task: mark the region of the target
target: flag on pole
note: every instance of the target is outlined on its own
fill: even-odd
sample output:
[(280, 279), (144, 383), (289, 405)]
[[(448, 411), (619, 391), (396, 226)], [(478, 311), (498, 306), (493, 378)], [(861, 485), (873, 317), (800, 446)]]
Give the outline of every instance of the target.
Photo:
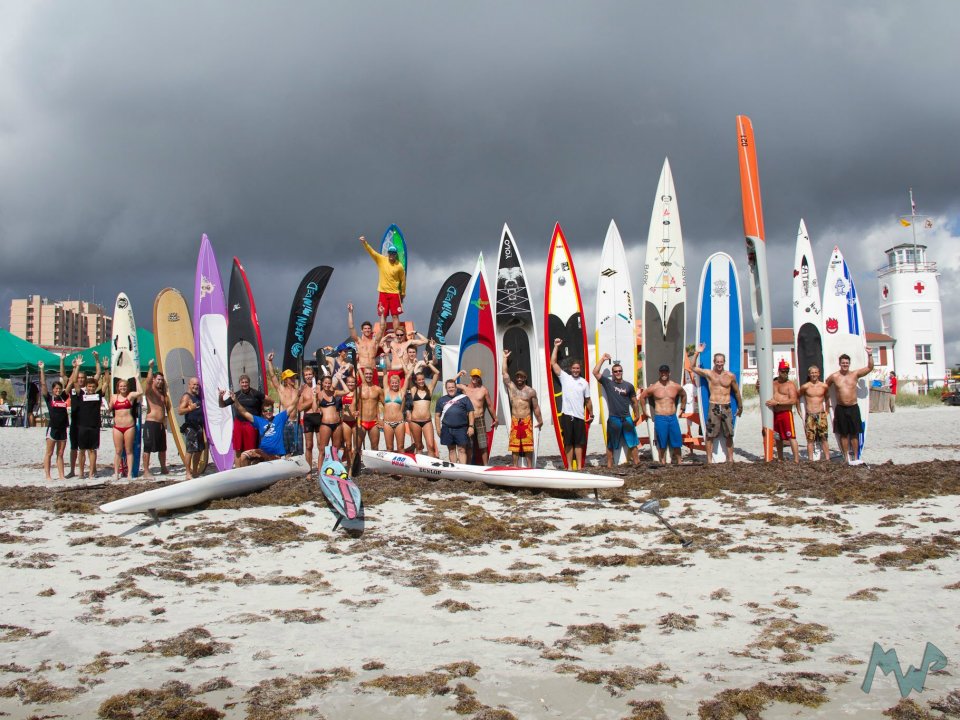
[(900, 222), (902, 226), (907, 227), (911, 226), (911, 222), (903, 218), (900, 218)]
[(932, 229), (933, 227), (933, 223), (932, 219), (927, 219), (924, 224), (925, 229)]

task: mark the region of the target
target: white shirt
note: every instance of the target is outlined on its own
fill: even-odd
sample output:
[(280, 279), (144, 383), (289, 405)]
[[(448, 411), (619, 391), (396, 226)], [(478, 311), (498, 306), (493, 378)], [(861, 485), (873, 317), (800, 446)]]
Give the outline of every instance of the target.
[(694, 403), (696, 396), (696, 390), (693, 383), (688, 383), (683, 386), (683, 388), (686, 394), (686, 403), (683, 412), (685, 414), (690, 414), (694, 413)]
[(575, 418), (584, 419), (585, 411), (585, 400), (590, 398), (590, 391), (589, 384), (583, 377), (575, 378), (562, 370), (559, 375), (561, 384), (562, 400), (562, 414)]

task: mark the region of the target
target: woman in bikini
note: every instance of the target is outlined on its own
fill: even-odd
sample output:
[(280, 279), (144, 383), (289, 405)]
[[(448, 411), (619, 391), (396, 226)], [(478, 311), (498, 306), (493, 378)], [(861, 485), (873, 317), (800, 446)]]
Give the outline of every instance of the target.
[(317, 462), (322, 462), (323, 450), (331, 442), (336, 450), (342, 446), (342, 433), (340, 432), (341, 416), (342, 391), (334, 391), (332, 378), (326, 375), (321, 381), (316, 393), (317, 407), (321, 416), (318, 434), (318, 452), (320, 456)]
[(139, 378), (136, 378), (136, 391), (130, 391), (128, 381), (124, 379), (117, 380), (117, 391), (110, 401), (109, 408), (113, 411), (114, 421), (112, 434), (115, 448), (114, 467), (116, 480), (122, 477), (123, 456), (125, 451), (127, 460), (126, 464), (127, 470), (126, 478), (131, 479), (132, 475), (134, 454), (135, 428), (134, 410), (142, 394), (139, 384)]
[(353, 451), (353, 438), (357, 424), (357, 411), (359, 407), (359, 402), (356, 391), (356, 377), (351, 374), (345, 379), (341, 376), (337, 376), (338, 383), (343, 391), (342, 397), (340, 433), (344, 452), (344, 462), (348, 467), (352, 467)]
[(383, 407), (383, 427), (387, 451), (403, 452), (405, 435), (404, 410), (404, 396), (411, 379), (409, 375), (405, 378), (402, 387), (400, 378), (398, 374), (390, 374), (389, 379), (389, 390), (384, 392)]
[[(416, 453), (423, 453), (425, 444), (428, 455), (438, 458), (438, 452), (435, 441), (431, 411), (431, 404), (433, 392), (439, 378), (439, 372), (432, 363), (427, 364), (420, 361), (413, 370), (414, 383), (406, 395), (406, 408), (407, 426), (413, 438)], [(425, 381), (424, 367), (430, 368), (433, 376), (429, 382)]]

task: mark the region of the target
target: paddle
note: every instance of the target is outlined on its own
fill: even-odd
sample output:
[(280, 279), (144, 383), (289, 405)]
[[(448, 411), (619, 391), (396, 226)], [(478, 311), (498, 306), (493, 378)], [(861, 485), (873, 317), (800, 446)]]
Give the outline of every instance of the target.
[[(361, 436), (360, 419), (360, 414), (357, 408), (362, 404), (362, 399), (360, 385), (360, 379), (357, 362), (357, 353), (353, 351), (352, 355), (355, 383), (354, 400), (353, 398), (355, 422), (353, 430), (353, 445), (354, 455), (352, 459), (350, 470), (350, 478), (355, 477), (361, 473), (361, 457), (363, 446), (363, 441)], [(361, 402), (358, 404), (358, 398)]]

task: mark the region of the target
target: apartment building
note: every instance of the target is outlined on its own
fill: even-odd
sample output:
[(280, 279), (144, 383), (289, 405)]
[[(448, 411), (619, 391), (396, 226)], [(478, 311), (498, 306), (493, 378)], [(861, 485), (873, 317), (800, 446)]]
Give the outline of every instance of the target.
[(70, 349), (91, 347), (111, 339), (112, 318), (106, 315), (102, 306), (80, 300), (52, 301), (37, 295), (11, 300), (10, 317), (10, 332), (30, 342), (44, 347)]

